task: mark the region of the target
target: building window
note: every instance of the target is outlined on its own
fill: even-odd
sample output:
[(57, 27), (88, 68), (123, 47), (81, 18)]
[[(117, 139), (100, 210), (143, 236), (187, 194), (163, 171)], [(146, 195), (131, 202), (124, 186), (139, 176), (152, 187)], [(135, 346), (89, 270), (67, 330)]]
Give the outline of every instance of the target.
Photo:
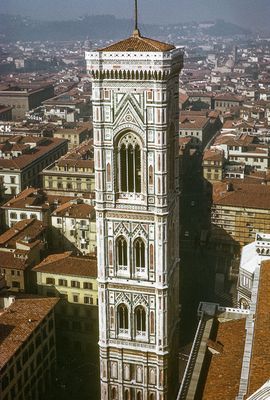
[(138, 306), (135, 310), (135, 328), (136, 336), (145, 336), (146, 332), (146, 314), (145, 310), (142, 306)]
[(145, 246), (144, 241), (140, 238), (139, 238), (135, 240), (134, 245), (135, 261), (135, 265), (136, 269), (140, 271), (145, 269)]
[(79, 296), (77, 295), (73, 295), (73, 302), (78, 303), (79, 299)]
[(111, 167), (110, 163), (107, 163), (107, 181), (110, 182), (111, 182)]
[(120, 175), (120, 191), (125, 192), (132, 192), (141, 193), (141, 150), (139, 145), (136, 141), (130, 134), (125, 137), (124, 143), (122, 143), (120, 150), (120, 163), (119, 167)]
[(117, 309), (118, 321), (119, 333), (128, 333), (129, 324), (128, 321), (128, 309), (126, 305), (124, 304), (120, 304)]
[(154, 183), (154, 178), (153, 167), (151, 164), (149, 167), (149, 185), (153, 185)]
[(153, 270), (154, 268), (154, 248), (153, 244), (150, 244), (150, 251), (149, 249), (150, 257), (150, 270)]
[(21, 213), (20, 215), (20, 219), (23, 220), (23, 219), (27, 219), (27, 214), (25, 213)]
[(90, 282), (84, 282), (83, 284), (83, 288), (86, 289), (93, 289), (93, 284)]
[(10, 218), (13, 219), (17, 219), (17, 213), (11, 212), (10, 214)]
[(151, 311), (150, 314), (150, 334), (154, 334), (155, 332), (155, 318), (154, 311)]
[(58, 281), (58, 285), (61, 286), (67, 286), (67, 280), (65, 279), (59, 279)]
[(15, 288), (20, 289), (20, 282), (14, 281), (12, 281), (12, 287)]
[(130, 400), (129, 389), (125, 389), (124, 396), (124, 400)]
[(80, 288), (80, 282), (78, 281), (71, 281), (71, 287), (76, 288)]
[(116, 395), (117, 396), (116, 388), (113, 387), (111, 391), (112, 399), (112, 400), (116, 400), (117, 399)]
[(117, 251), (117, 264), (119, 269), (127, 270), (127, 242), (124, 237), (123, 238), (122, 236), (118, 238), (116, 243)]
[(137, 392), (136, 400), (142, 400), (142, 392), (140, 391)]
[(153, 99), (153, 91), (147, 91), (147, 99), (148, 101), (152, 101)]
[(61, 224), (62, 223), (62, 219), (61, 218), (57, 218), (57, 224)]
[(84, 296), (84, 304), (93, 304), (93, 298), (89, 296)]
[(47, 277), (46, 280), (46, 284), (49, 284), (54, 285), (55, 283), (55, 279), (50, 277)]
[(112, 240), (109, 240), (108, 246), (109, 248), (108, 255), (109, 265), (112, 265), (113, 264), (113, 260), (112, 247)]
[(37, 219), (37, 215), (35, 214), (31, 214), (30, 217), (32, 219)]

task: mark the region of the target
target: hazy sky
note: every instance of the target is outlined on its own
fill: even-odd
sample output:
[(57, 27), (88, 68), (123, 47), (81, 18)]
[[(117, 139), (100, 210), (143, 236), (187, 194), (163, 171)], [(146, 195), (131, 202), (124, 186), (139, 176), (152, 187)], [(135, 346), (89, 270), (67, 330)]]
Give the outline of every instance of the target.
[[(237, 23), (243, 26), (256, 27), (264, 26), (264, 24), (269, 24), (270, 12), (270, 0), (138, 0), (139, 4), (139, 12), (140, 20), (145, 23), (172, 23), (193, 20), (204, 20), (220, 18)], [(24, 15), (40, 19), (65, 19), (77, 17), (87, 14), (112, 14), (119, 17), (128, 18), (133, 17), (134, 0), (0, 0), (0, 13), (8, 13)]]

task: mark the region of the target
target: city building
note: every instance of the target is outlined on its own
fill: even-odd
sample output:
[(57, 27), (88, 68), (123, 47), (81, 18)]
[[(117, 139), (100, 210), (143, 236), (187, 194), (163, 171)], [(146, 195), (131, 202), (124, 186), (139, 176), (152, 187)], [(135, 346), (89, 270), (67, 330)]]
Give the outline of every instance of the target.
[(67, 140), (63, 139), (23, 136), (17, 136), (15, 137), (10, 137), (8, 141), (0, 144), (0, 177), (2, 177), (5, 190), (5, 195), (16, 195), (29, 186), (41, 187), (39, 173), (47, 166), (66, 153), (68, 147)]
[(67, 93), (64, 93), (60, 95), (49, 99), (43, 102), (44, 118), (50, 121), (69, 122), (85, 121), (89, 120), (91, 112), (91, 108), (90, 101), (86, 101), (86, 99), (74, 96)]
[(60, 206), (51, 214), (51, 226), (52, 238), (51, 247), (62, 251), (69, 250), (85, 255), (96, 253), (96, 222), (94, 206), (84, 203), (83, 199), (76, 198)]
[(75, 127), (66, 128), (61, 128), (53, 132), (53, 137), (56, 138), (63, 138), (68, 140), (68, 150), (72, 150), (74, 148), (78, 146), (84, 141), (91, 138), (92, 136), (92, 125), (89, 123), (83, 123), (81, 124), (76, 124)]
[(269, 379), (270, 375), (269, 350), (270, 344), (268, 332), (269, 316), (269, 309), (268, 305), (270, 300), (269, 284), (270, 276), (270, 264), (269, 259), (255, 268), (250, 310), (238, 309), (221, 307), (217, 304), (211, 303), (201, 303), (198, 312), (199, 322), (177, 399), (182, 400), (205, 399), (209, 400), (222, 399), (252, 400), (259, 399), (268, 399), (270, 395)]
[(248, 169), (252, 169), (264, 171), (269, 168), (269, 146), (264, 144), (260, 144), (258, 138), (252, 135), (245, 133), (228, 132), (219, 136), (218, 136), (214, 143), (212, 147), (216, 147), (221, 149), (224, 151), (225, 157), (230, 163), (239, 163), (244, 164), (250, 168)]
[(260, 266), (263, 261), (270, 259), (270, 234), (266, 234), (261, 232), (257, 232), (255, 236), (255, 241), (247, 245), (242, 248), (239, 271), (239, 274), (237, 288), (237, 299), (239, 307), (244, 308), (249, 308), (251, 303), (251, 297), (254, 278), (254, 274), (256, 270)]
[(0, 236), (0, 274), (5, 277), (6, 285), (13, 291), (20, 291), (31, 292), (33, 289), (33, 280), (31, 274), (31, 268), (35, 265), (39, 263), (42, 257), (46, 242), (45, 229), (42, 223), (35, 219), (26, 219), (15, 224), (15, 225)]
[(25, 189), (17, 195), (1, 206), (1, 208), (5, 213), (5, 223), (6, 227), (12, 227), (16, 223), (21, 220), (34, 218), (42, 222), (45, 227), (50, 225), (50, 221), (51, 207), (48, 200), (47, 194), (41, 189), (31, 187)]
[(208, 149), (204, 151), (203, 158), (203, 174), (204, 178), (211, 182), (220, 181), (223, 179), (224, 173), (224, 169), (225, 161), (224, 154), (223, 150), (213, 149)]
[(43, 170), (41, 174), (43, 179), (43, 187), (48, 194), (63, 196), (78, 196), (90, 199), (94, 197), (95, 185), (95, 179), (93, 155), (93, 144), (92, 139), (83, 143), (78, 147), (68, 153), (63, 157)]
[(209, 113), (208, 112), (194, 111), (181, 111), (180, 117), (179, 128), (179, 136), (182, 137), (190, 136), (194, 138), (198, 143), (199, 147), (204, 148), (211, 139), (217, 133), (221, 126), (221, 122), (219, 118), (219, 113), (215, 114), (213, 111)]
[(6, 106), (4, 105), (0, 105), (0, 121), (8, 121), (12, 120), (12, 107)]
[(221, 93), (223, 94), (219, 94), (214, 97), (214, 109), (219, 111), (223, 114), (224, 114), (229, 111), (233, 108), (242, 106), (243, 102), (243, 98), (232, 93)]
[(54, 96), (54, 90), (53, 86), (49, 84), (41, 86), (35, 85), (26, 85), (8, 86), (5, 88), (1, 88), (0, 93), (0, 104), (3, 104), (7, 106), (12, 107), (12, 118), (16, 120), (24, 118), (26, 112), (41, 105), (43, 101), (50, 98)]
[(0, 367), (1, 399), (5, 400), (26, 399), (33, 399), (38, 400), (44, 398), (55, 384), (56, 352), (54, 309), (58, 301), (56, 298), (40, 298), (30, 297), (28, 298), (0, 297), (0, 324), (1, 328), (0, 355)]
[[(37, 278), (37, 292), (43, 296), (52, 296), (61, 297), (55, 311), (56, 319), (56, 334), (57, 354), (58, 364), (62, 367), (65, 376), (70, 380), (70, 372), (67, 368), (67, 364), (76, 371), (78, 368), (79, 372), (84, 364), (87, 368), (89, 377), (89, 370), (98, 368), (98, 300), (97, 267), (96, 257), (81, 257), (75, 256), (70, 252), (50, 255), (39, 264), (33, 270)], [(91, 382), (96, 386), (98, 382)]]
[(94, 52), (86, 52), (87, 71), (93, 78), (93, 120), (95, 155), (98, 281), (99, 285), (99, 331), (101, 399), (132, 399), (140, 400), (144, 398), (164, 400), (174, 399), (178, 384), (177, 368), (179, 307), (179, 229), (178, 199), (179, 77), (183, 62), (183, 51), (169, 44), (143, 37), (136, 27), (131, 37)]
[(221, 182), (213, 185), (213, 201), (211, 214), (212, 230), (211, 241), (220, 246), (230, 246), (234, 242), (236, 251), (241, 247), (252, 242), (256, 232), (261, 232), (270, 233), (270, 214), (269, 210), (270, 198), (270, 187), (267, 185), (251, 183), (245, 183), (238, 181), (232, 182)]

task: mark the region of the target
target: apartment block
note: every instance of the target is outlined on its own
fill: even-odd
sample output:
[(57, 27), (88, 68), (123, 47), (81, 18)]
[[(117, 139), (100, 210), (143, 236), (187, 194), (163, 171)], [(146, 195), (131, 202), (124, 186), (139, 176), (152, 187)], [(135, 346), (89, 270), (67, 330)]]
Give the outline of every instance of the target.
[(51, 298), (18, 298), (10, 297), (8, 298), (0, 298), (0, 322), (1, 330), (0, 353), (0, 364), (1, 400), (36, 400), (43, 399), (50, 389), (55, 383), (56, 356), (55, 323), (54, 309), (59, 299)]

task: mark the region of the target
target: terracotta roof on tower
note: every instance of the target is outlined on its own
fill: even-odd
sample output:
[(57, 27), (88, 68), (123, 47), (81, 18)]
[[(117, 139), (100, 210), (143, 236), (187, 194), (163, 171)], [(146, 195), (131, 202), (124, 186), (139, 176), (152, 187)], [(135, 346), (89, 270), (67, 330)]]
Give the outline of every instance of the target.
[(175, 49), (174, 45), (169, 44), (152, 39), (141, 36), (137, 34), (130, 37), (125, 39), (101, 49), (98, 51), (107, 52), (116, 52), (120, 51), (129, 52), (163, 52)]

